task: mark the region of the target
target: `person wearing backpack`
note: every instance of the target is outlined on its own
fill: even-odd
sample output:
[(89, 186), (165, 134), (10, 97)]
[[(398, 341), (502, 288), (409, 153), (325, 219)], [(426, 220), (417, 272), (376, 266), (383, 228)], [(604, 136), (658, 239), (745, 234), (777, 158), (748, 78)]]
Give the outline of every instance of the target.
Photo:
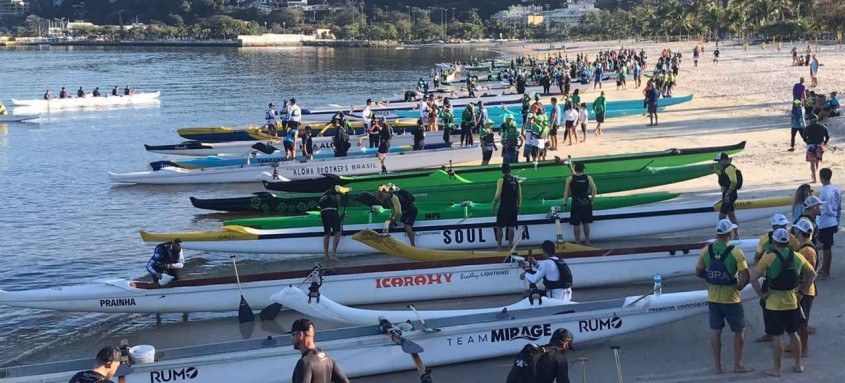
[(802, 214), (793, 222), (793, 228), (801, 221), (806, 221), (810, 223), (813, 229), (810, 239), (815, 245), (818, 241), (818, 235), (819, 231), (817, 227), (817, 217), (820, 215), (822, 202), (819, 198), (813, 195), (809, 195), (804, 201), (803, 205), (804, 209)]
[(714, 359), (714, 369), (716, 373), (722, 373), (721, 354), (721, 334), (726, 321), (734, 334), (734, 372), (740, 373), (750, 371), (743, 363), (743, 351), (745, 340), (745, 323), (744, 310), (742, 305), (741, 290), (748, 283), (749, 277), (748, 266), (743, 252), (729, 243), (732, 233), (736, 226), (730, 220), (722, 219), (716, 225), (716, 240), (702, 249), (696, 267), (696, 276), (705, 279), (708, 284), (708, 300), (709, 322), (712, 331), (710, 341)]
[(535, 344), (527, 344), (518, 354), (506, 379), (506, 383), (569, 383), (568, 368), (568, 361), (564, 354), (568, 350), (574, 350), (573, 346), (574, 336), (568, 329), (558, 328), (552, 335), (548, 344), (544, 346), (539, 346)]
[(562, 205), (565, 209), (568, 205), (568, 200), (571, 195), (572, 203), (570, 211), (570, 223), (573, 227), (574, 235), (576, 244), (580, 244), (581, 232), (582, 225), (585, 236), (585, 244), (590, 246), (590, 225), (593, 221), (593, 202), (598, 192), (594, 181), (592, 177), (584, 173), (585, 167), (583, 163), (579, 162), (574, 165), (572, 173), (565, 181), (565, 188)]
[[(112, 378), (117, 375), (121, 366), (121, 351), (117, 347), (111, 346), (106, 346), (97, 353), (94, 367), (90, 370), (81, 371), (76, 374), (70, 379), (69, 383), (113, 383)], [(124, 376), (118, 376), (118, 383), (126, 383), (126, 377)]]
[(508, 248), (512, 247), (514, 240), (514, 231), (517, 224), (518, 216), (522, 201), (522, 195), (521, 186), (518, 180), (511, 175), (511, 168), (509, 163), (505, 162), (501, 164), (501, 169), (503, 176), (497, 182), (497, 187), (494, 199), (491, 205), (491, 213), (496, 212), (496, 227), (494, 228), (497, 245), (497, 251), (501, 251), (503, 232), (506, 232), (506, 238), (508, 241)]
[[(721, 153), (713, 160), (717, 163), (714, 170), (718, 177), (718, 182), (722, 192), (722, 199), (719, 214), (719, 220), (729, 218), (734, 225), (738, 224), (735, 213), (735, 203), (738, 198), (738, 190), (742, 188), (743, 181), (742, 174), (732, 163), (732, 160), (727, 153)], [(734, 230), (733, 235), (733, 239), (740, 239), (738, 225)]]
[[(764, 314), (765, 332), (772, 336), (774, 348), (774, 368), (769, 374), (778, 377), (782, 376), (781, 361), (784, 350), (782, 335), (788, 333), (792, 350), (802, 350), (801, 341), (797, 331), (801, 328), (802, 318), (799, 302), (808, 294), (816, 276), (814, 268), (802, 255), (788, 248), (789, 234), (786, 229), (777, 229), (772, 235), (775, 246), (770, 253), (765, 254), (755, 266), (751, 281), (754, 289), (758, 296), (765, 301)], [(804, 368), (801, 362), (801, 352), (793, 352), (795, 372), (802, 372)], [(765, 287), (760, 283), (759, 278), (765, 275)]]
[[(785, 215), (777, 213), (773, 215), (771, 219), (771, 224), (772, 230), (760, 236), (758, 242), (754, 258), (754, 263), (757, 263), (762, 258), (763, 254), (769, 253), (774, 246), (772, 239), (772, 235), (774, 231), (781, 228), (788, 230), (789, 222)], [(797, 251), (800, 245), (799, 241), (794, 234), (790, 234), (788, 245), (788, 247), (796, 251)]]
[(518, 158), (519, 154), (518, 149), (522, 144), (521, 136), (514, 120), (514, 116), (509, 113), (505, 113), (504, 121), (500, 126), (501, 143), (503, 147), (502, 154), (503, 163), (518, 163)]
[[(805, 220), (801, 220), (793, 227), (796, 229), (798, 240), (800, 244), (797, 252), (801, 254), (814, 270), (818, 264), (817, 250), (811, 239), (814, 228), (810, 222)], [(800, 301), (799, 305), (803, 313), (802, 322), (798, 332), (801, 343), (801, 353), (805, 358), (808, 354), (808, 342), (810, 330), (809, 320), (813, 302), (816, 295), (816, 287), (814, 282)]]
[(411, 246), (415, 246), (415, 242), (413, 226), (417, 217), (418, 211), (414, 204), (415, 198), (411, 193), (406, 190), (397, 188), (391, 184), (379, 186), (377, 194), (377, 200), (393, 211), (389, 220), (390, 227), (396, 226), (397, 221), (403, 223), (405, 231), (408, 237)]
[(351, 146), (349, 141), (348, 124), (343, 118), (341, 114), (332, 119), (332, 124), (335, 129), (335, 134), (332, 140), (335, 157), (346, 157)]
[(529, 260), (530, 270), (528, 270), (520, 277), (532, 284), (536, 284), (542, 281), (546, 291), (546, 296), (556, 299), (560, 299), (566, 301), (571, 301), (572, 293), (571, 287), (573, 283), (573, 279), (571, 271), (566, 262), (555, 255), (556, 249), (555, 243), (549, 240), (545, 240), (542, 245), (543, 256), (546, 258), (540, 261)]

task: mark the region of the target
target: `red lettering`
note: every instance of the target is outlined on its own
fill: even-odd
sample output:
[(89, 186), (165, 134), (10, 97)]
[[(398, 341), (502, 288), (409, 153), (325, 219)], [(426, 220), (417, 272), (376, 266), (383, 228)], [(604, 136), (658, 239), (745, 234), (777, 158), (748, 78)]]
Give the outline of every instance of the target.
[(406, 276), (403, 278), (404, 284), (404, 286), (414, 286), (413, 279), (414, 281), (414, 278), (410, 276)]
[(444, 274), (446, 282), (447, 283), (451, 283), (452, 277), (453, 274), (451, 273), (446, 273), (448, 274)]
[(448, 283), (452, 283), (453, 273), (447, 273), (445, 274), (430, 274), (411, 276), (378, 278), (375, 280), (377, 289), (410, 286), (419, 286), (439, 284)]
[(414, 277), (414, 284), (417, 285), (423, 285), (427, 284), (426, 276), (422, 275), (419, 275)]
[(441, 284), (441, 274), (431, 274), (429, 275), (428, 276), (428, 283), (429, 285), (434, 284)]
[(401, 287), (405, 284), (403, 284), (403, 279), (398, 277), (393, 277), (395, 278), (391, 278), (391, 287)]

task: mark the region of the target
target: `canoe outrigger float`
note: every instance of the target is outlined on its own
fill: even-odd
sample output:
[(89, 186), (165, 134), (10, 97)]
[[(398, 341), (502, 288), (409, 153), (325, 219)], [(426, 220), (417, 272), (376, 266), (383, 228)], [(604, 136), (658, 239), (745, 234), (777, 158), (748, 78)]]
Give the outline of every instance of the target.
[[(150, 245), (179, 238), (183, 241), (183, 248), (206, 251), (278, 254), (322, 254), (322, 249), (323, 226), (272, 230), (261, 230), (238, 226), (225, 226), (222, 231), (208, 232), (183, 232), (152, 234), (142, 230), (141, 238)], [(703, 201), (691, 202), (663, 203), (595, 211), (591, 232), (593, 241), (675, 232), (709, 227), (716, 220), (719, 204)], [(443, 250), (464, 250), (495, 247), (495, 216), (487, 216), (458, 219), (434, 219), (417, 222), (414, 228), (416, 245), (423, 248)], [(523, 231), (521, 243), (528, 246), (538, 246), (546, 239), (555, 238), (558, 231), (556, 222), (569, 223), (569, 214), (551, 208), (548, 213), (519, 215), (518, 222)], [(791, 197), (738, 200), (736, 212), (739, 222), (770, 218), (773, 214), (787, 212), (792, 203)], [(352, 235), (364, 229), (383, 230), (383, 222), (375, 222), (368, 224), (345, 225), (337, 254), (353, 254), (372, 253), (372, 248), (351, 239)], [(402, 227), (389, 229), (395, 239), (407, 243), (407, 238)]]
[[(438, 366), (516, 354), (528, 342), (545, 344), (557, 328), (566, 328), (574, 333), (578, 342), (589, 342), (658, 326), (705, 313), (707, 309), (707, 290), (632, 297), (572, 304), (561, 307), (539, 307), (502, 313), (488, 313), (429, 320), (425, 325), (414, 320), (411, 328), (401, 333), (402, 339), (415, 343), (427, 366)], [(160, 350), (154, 363), (133, 365), (133, 373), (126, 376), (129, 383), (144, 383), (159, 381), (174, 374), (189, 376), (192, 383), (245, 382), (290, 382), (290, 374), (302, 355), (291, 346), (289, 335)], [(366, 326), (318, 331), (315, 338), (318, 345), (335, 359), (351, 378), (414, 369), (416, 364), (394, 341), (386, 337), (377, 322)], [(75, 372), (91, 368), (91, 358), (69, 361), (3, 368), (0, 373), (7, 383), (66, 383)], [(747, 287), (743, 296), (752, 295)]]

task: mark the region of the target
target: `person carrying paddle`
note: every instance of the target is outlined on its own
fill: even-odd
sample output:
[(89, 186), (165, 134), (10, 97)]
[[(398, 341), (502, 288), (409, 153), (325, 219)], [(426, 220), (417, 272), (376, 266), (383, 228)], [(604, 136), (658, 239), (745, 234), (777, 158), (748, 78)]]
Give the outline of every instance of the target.
[(520, 352), (515, 360), (506, 380), (506, 383), (534, 383), (538, 382), (547, 383), (569, 383), (568, 368), (568, 361), (564, 354), (568, 350), (574, 350), (573, 346), (574, 336), (571, 331), (560, 327), (552, 335), (548, 344), (541, 347), (534, 344), (528, 344)]
[[(96, 355), (95, 364), (93, 368), (89, 370), (81, 371), (74, 375), (69, 381), (69, 383), (113, 383), (112, 378), (120, 373), (121, 361), (121, 351), (116, 347), (112, 346), (108, 346), (101, 349)], [(126, 379), (125, 375), (118, 375), (118, 383), (125, 383)]]
[(177, 238), (172, 241), (159, 244), (155, 247), (153, 255), (146, 265), (146, 269), (151, 276), (155, 284), (159, 285), (163, 274), (170, 275), (175, 280), (179, 280), (179, 274), (178, 270), (183, 268), (185, 262), (180, 239)]
[(349, 380), (338, 364), (322, 350), (315, 345), (314, 338), (316, 329), (314, 323), (310, 320), (306, 318), (295, 320), (291, 327), (291, 341), (293, 348), (301, 352), (301, 357), (294, 369), (291, 380), (292, 383), (349, 383)]
[(745, 327), (744, 310), (742, 305), (741, 290), (748, 284), (749, 274), (747, 262), (742, 250), (735, 247), (729, 243), (735, 225), (730, 220), (722, 219), (717, 223), (716, 230), (717, 240), (703, 248), (698, 259), (695, 272), (696, 276), (705, 279), (708, 284), (708, 306), (710, 327), (712, 331), (710, 341), (714, 359), (714, 369), (716, 373), (722, 373), (721, 356), (721, 334), (726, 321), (734, 334), (734, 372), (739, 373), (752, 371), (743, 364), (743, 351), (745, 340)]
[[(800, 254), (788, 248), (789, 234), (786, 229), (778, 229), (773, 234), (774, 247), (771, 253), (765, 254), (755, 267), (751, 279), (751, 283), (758, 296), (765, 301), (764, 314), (764, 320), (766, 333), (772, 336), (774, 348), (774, 368), (769, 374), (778, 377), (782, 376), (781, 361), (784, 350), (782, 335), (786, 332), (789, 337), (792, 350), (800, 351), (802, 347), (800, 338), (797, 333), (802, 323), (801, 311), (798, 304), (808, 292), (817, 274), (812, 265)], [(793, 352), (795, 372), (803, 372), (804, 368), (801, 362), (801, 352)], [(765, 284), (761, 285), (759, 279), (765, 275)]]
[(406, 190), (401, 190), (390, 184), (379, 186), (377, 196), (377, 200), (388, 208), (392, 210), (388, 225), (395, 226), (397, 221), (403, 223), (405, 231), (408, 237), (411, 246), (415, 246), (415, 240), (413, 226), (417, 217), (418, 211), (414, 204), (415, 197)]
[(571, 301), (572, 293), (571, 287), (573, 282), (571, 271), (566, 262), (555, 255), (556, 251), (556, 246), (554, 242), (547, 240), (542, 243), (542, 248), (544, 259), (540, 261), (529, 259), (528, 265), (529, 269), (524, 272), (519, 278), (523, 278), (533, 285), (542, 282), (546, 290), (544, 295), (550, 298), (559, 299), (566, 301)]
[(504, 162), (501, 167), (503, 175), (497, 182), (497, 189), (491, 207), (491, 213), (496, 211), (496, 221), (495, 234), (497, 245), (497, 251), (501, 251), (503, 230), (506, 230), (506, 237), (508, 241), (508, 248), (513, 247), (514, 235), (514, 230), (517, 224), (518, 216), (522, 201), (522, 192), (520, 184), (518, 180), (510, 174), (511, 170), (509, 163)]
[[(735, 203), (738, 198), (738, 189), (742, 187), (742, 176), (740, 171), (732, 164), (732, 160), (727, 153), (720, 153), (714, 160), (716, 164), (713, 169), (718, 176), (718, 183), (722, 192), (722, 199), (719, 214), (719, 220), (728, 218), (736, 225), (738, 224), (735, 213)], [(739, 239), (738, 225), (734, 230), (734, 239)]]
[[(349, 189), (336, 184), (334, 187), (328, 190), (320, 197), (317, 207), (319, 209), (324, 232), (323, 240), (325, 260), (330, 263), (337, 261), (337, 249), (341, 237), (342, 217), (339, 211), (341, 197), (346, 195), (349, 191)], [(333, 236), (332, 250), (329, 254), (329, 239)]]
[(572, 205), (570, 211), (570, 223), (573, 227), (576, 245), (581, 243), (581, 227), (583, 226), (585, 237), (585, 244), (590, 246), (590, 225), (593, 221), (593, 203), (597, 193), (597, 189), (593, 179), (591, 176), (584, 174), (585, 167), (583, 163), (575, 163), (572, 174), (565, 180), (565, 188), (562, 206), (567, 209), (569, 196), (572, 196)]

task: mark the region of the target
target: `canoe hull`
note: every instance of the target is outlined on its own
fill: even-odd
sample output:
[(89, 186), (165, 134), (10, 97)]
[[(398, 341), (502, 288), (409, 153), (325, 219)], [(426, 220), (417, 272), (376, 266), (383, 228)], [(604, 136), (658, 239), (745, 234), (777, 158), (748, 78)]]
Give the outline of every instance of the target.
[(115, 106), (139, 104), (158, 102), (160, 96), (160, 92), (154, 92), (150, 93), (139, 93), (129, 96), (90, 97), (90, 95), (83, 98), (51, 99), (52, 100), (12, 100), (13, 105), (45, 110), (92, 107), (107, 106)]

